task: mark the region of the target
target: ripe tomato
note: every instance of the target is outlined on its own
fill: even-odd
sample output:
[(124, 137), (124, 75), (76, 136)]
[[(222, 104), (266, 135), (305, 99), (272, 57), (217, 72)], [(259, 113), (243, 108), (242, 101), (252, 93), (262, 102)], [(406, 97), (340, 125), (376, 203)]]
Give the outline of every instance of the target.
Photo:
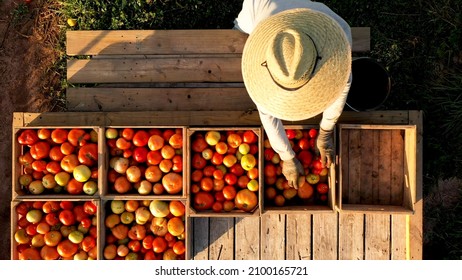
[(31, 205), (25, 202), (20, 202), (16, 207), (15, 212), (20, 215), (25, 216), (30, 209), (31, 207)]
[(77, 128), (73, 128), (68, 132), (67, 139), (73, 146), (83, 146), (90, 138), (90, 134), (85, 131), (85, 130)]
[(71, 210), (62, 210), (59, 214), (59, 221), (63, 224), (69, 226), (74, 224), (76, 220), (75, 216)]
[(160, 253), (164, 252), (167, 248), (168, 247), (168, 243), (165, 239), (164, 237), (158, 236), (156, 237), (155, 237), (152, 243), (152, 248), (155, 253)]
[(234, 186), (228, 185), (224, 187), (222, 191), (223, 193), (224, 198), (227, 200), (233, 200), (235, 197), (237, 193), (236, 188)]
[(88, 166), (91, 166), (97, 163), (98, 159), (98, 145), (94, 143), (90, 143), (83, 145), (79, 150), (78, 154), (78, 158), (79, 162)]
[(294, 139), (296, 135), (295, 130), (291, 129), (286, 129), (286, 133), (287, 137), (289, 140)]
[(194, 194), (193, 203), (194, 209), (199, 210), (207, 210), (212, 208), (214, 200), (214, 197), (210, 192), (200, 191), (198, 193)]
[(36, 143), (39, 139), (39, 138), (35, 130), (30, 129), (26, 129), (21, 132), (17, 139), (19, 144), (24, 145), (32, 145)]
[(61, 144), (67, 141), (68, 131), (69, 130), (59, 128), (55, 128), (51, 133), (51, 138), (53, 142), (57, 144)]
[(147, 148), (145, 147), (135, 147), (133, 150), (133, 155), (132, 155), (134, 160), (140, 163), (143, 163), (147, 161), (148, 152), (149, 152)]
[(149, 143), (148, 142), (150, 136), (148, 132), (144, 130), (138, 130), (133, 136), (132, 141), (135, 146), (140, 147), (145, 146)]
[(71, 210), (74, 206), (74, 202), (70, 201), (61, 201), (60, 204), (61, 209), (67, 210)]
[[(75, 218), (77, 222), (81, 222), (83, 219), (88, 218), (89, 215), (88, 214), (84, 212), (84, 208), (83, 205), (76, 205), (72, 210), (75, 216)], [(91, 224), (91, 219), (90, 221), (90, 226)]]
[(321, 194), (327, 194), (329, 190), (329, 188), (327, 184), (323, 183), (319, 183), (316, 187), (318, 193)]
[(45, 217), (45, 221), (52, 227), (58, 225), (60, 222), (58, 215), (56, 212), (50, 212), (52, 213), (48, 213)]
[(49, 154), (51, 148), (49, 143), (45, 141), (39, 141), (37, 142), (31, 146), (30, 151), (32, 157), (36, 160), (38, 160), (46, 158), (50, 155)]
[(75, 195), (82, 194), (83, 192), (83, 187), (84, 183), (82, 182), (77, 181), (75, 178), (71, 178), (67, 184), (65, 188), (69, 194)]
[(79, 245), (73, 243), (68, 239), (66, 239), (62, 241), (57, 245), (57, 250), (60, 256), (63, 257), (71, 257), (78, 251)]
[(97, 211), (97, 206), (91, 201), (86, 201), (83, 206), (84, 212), (90, 215), (96, 215)]
[(242, 138), (244, 143), (253, 144), (251, 143), (256, 143), (258, 139), (256, 134), (252, 131), (250, 130), (248, 130), (244, 132)]
[(252, 210), (256, 207), (258, 203), (258, 199), (256, 194), (253, 192), (247, 189), (243, 189), (239, 191), (238, 191), (234, 199), (235, 205), (238, 209), (243, 210), (247, 212)]

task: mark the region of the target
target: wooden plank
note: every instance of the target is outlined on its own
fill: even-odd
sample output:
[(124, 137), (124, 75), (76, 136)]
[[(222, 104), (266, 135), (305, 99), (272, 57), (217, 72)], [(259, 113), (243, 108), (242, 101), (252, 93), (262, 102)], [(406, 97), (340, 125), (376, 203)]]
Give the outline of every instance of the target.
[(193, 228), (192, 233), (193, 231), (192, 246), (192, 254), (191, 258), (195, 260), (209, 260), (209, 218), (197, 218), (193, 217), (195, 218), (191, 218), (191, 223)]
[(370, 51), (370, 27), (352, 27), (351, 29), (352, 35), (352, 39), (353, 43), (352, 48), (353, 52), (366, 52)]
[(234, 260), (234, 218), (212, 217), (214, 218), (209, 218), (209, 260)]
[(422, 111), (409, 111), (409, 123), (415, 125), (416, 125), (416, 173), (415, 180), (416, 188), (414, 210), (415, 210), (415, 214), (409, 217), (410, 239), (410, 250), (409, 254), (411, 259), (416, 260), (422, 260), (423, 238), (423, 176), (422, 172), (423, 168), (423, 160), (422, 156), (423, 148), (423, 122)]
[(256, 106), (250, 98), (245, 88), (69, 88), (67, 91), (67, 108), (71, 111), (103, 111), (107, 112), (126, 111), (175, 111), (180, 110), (203, 111), (223, 111), (254, 110)]
[(79, 126), (104, 126), (105, 122), (105, 117), (104, 113), (93, 113), (71, 112), (47, 112), (43, 113), (23, 113), (23, 126), (40, 127), (56, 127), (60, 126), (64, 127)]
[(311, 260), (311, 231), (312, 233), (311, 225), (312, 215), (308, 214), (288, 214), (286, 217), (287, 226), (286, 229), (286, 258), (288, 260)]
[(379, 192), (379, 199), (378, 204), (390, 205), (391, 177), (391, 130), (381, 130), (379, 138), (379, 148), (380, 146), (379, 155), (380, 162), (379, 165), (379, 183), (380, 187)]
[(285, 260), (285, 250), (286, 246), (285, 242), (286, 220), (286, 216), (282, 214), (266, 214), (261, 217), (261, 260)]
[(404, 156), (404, 130), (393, 130), (391, 133), (391, 170), (391, 194), (390, 201), (391, 205), (403, 205), (404, 174), (404, 161), (406, 160)]
[(365, 260), (386, 260), (390, 259), (390, 222), (391, 216), (388, 214), (375, 214), (365, 214)]
[(360, 204), (360, 190), (361, 168), (361, 145), (360, 139), (361, 135), (359, 130), (353, 129), (349, 131), (349, 144), (348, 163), (349, 167), (348, 184), (348, 204)]
[[(212, 29), (208, 30), (201, 29), (197, 30), (116, 30), (66, 31), (66, 53), (70, 56), (76, 55), (129, 54), (140, 54), (144, 55), (153, 54), (179, 54), (202, 53), (242, 53), (243, 48), (248, 35), (236, 30), (228, 29)], [(353, 42), (352, 52), (366, 52), (370, 50), (370, 27), (352, 27), (351, 29)]]
[(77, 60), (73, 59), (67, 61), (67, 79), (69, 83), (128, 83), (171, 82), (242, 82), (241, 65), (241, 58), (163, 58), (157, 59), (147, 58), (145, 59), (139, 58), (137, 59), (107, 59)]
[(379, 158), (380, 152), (380, 148), (379, 144), (380, 138), (379, 130), (373, 130), (373, 144), (374, 142), (372, 153), (373, 160), (372, 165), (372, 180), (371, 184), (372, 194), (372, 200), (371, 204), (378, 204), (379, 200), (379, 191), (380, 187), (379, 178), (379, 172), (380, 156)]
[(361, 151), (360, 174), (360, 204), (372, 204), (372, 182), (373, 154), (373, 149), (374, 145), (373, 138), (373, 131), (368, 129), (361, 131), (360, 142)]
[(364, 214), (352, 213), (339, 213), (339, 260), (364, 260)]
[(362, 112), (344, 111), (339, 118), (337, 124), (399, 124), (408, 124), (409, 120), (409, 115), (408, 111), (396, 111), (391, 110), (387, 111), (374, 111)]
[(408, 236), (407, 227), (406, 223), (407, 221), (406, 215), (391, 215), (391, 260), (405, 260), (407, 255), (407, 244), (406, 240)]
[[(108, 31), (104, 30), (86, 31), (66, 31), (66, 51), (68, 55), (95, 55), (108, 54), (112, 55), (117, 54), (140, 54), (144, 55), (151, 54), (178, 54), (201, 53), (242, 53), (243, 47), (248, 35), (236, 30), (228, 29), (217, 29), (205, 30), (116, 30)], [(359, 36), (367, 36), (362, 32), (357, 34)]]
[(338, 213), (327, 214), (313, 214), (313, 229), (313, 260), (334, 260), (338, 259)]
[(339, 187), (340, 185), (339, 195), (340, 193), (339, 204), (340, 208), (342, 208), (342, 203), (348, 201), (348, 195), (349, 191), (348, 187), (349, 177), (349, 130), (341, 128), (340, 131), (340, 158), (339, 162), (341, 171), (340, 182)]
[(260, 217), (247, 217), (245, 218), (239, 217), (235, 219), (235, 241), (234, 245), (235, 253), (235, 260), (260, 260)]

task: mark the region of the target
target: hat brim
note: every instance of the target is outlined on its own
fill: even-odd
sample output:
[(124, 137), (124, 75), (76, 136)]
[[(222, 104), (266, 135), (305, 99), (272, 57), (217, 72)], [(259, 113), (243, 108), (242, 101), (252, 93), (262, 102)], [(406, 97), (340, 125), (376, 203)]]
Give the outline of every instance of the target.
[[(242, 75), (248, 93), (255, 104), (266, 113), (284, 120), (297, 121), (311, 118), (321, 113), (335, 101), (341, 94), (348, 80), (351, 69), (351, 48), (345, 33), (337, 22), (326, 14), (309, 9), (292, 9), (274, 15), (259, 23), (249, 36), (244, 47), (242, 58)], [(294, 90), (288, 90), (281, 87), (275, 82), (264, 65), (269, 40), (279, 32), (289, 28), (296, 28), (310, 36), (316, 47), (318, 54), (318, 60), (311, 79), (303, 86)]]

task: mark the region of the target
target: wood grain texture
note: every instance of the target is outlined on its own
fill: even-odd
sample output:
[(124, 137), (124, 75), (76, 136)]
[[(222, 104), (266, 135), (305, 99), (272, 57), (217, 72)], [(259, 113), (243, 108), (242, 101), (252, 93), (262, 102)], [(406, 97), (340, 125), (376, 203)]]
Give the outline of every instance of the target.
[(312, 230), (311, 225), (312, 215), (308, 214), (288, 214), (286, 217), (287, 221), (286, 234), (286, 260), (311, 260), (311, 234)]
[(266, 214), (261, 217), (261, 260), (278, 260), (285, 259), (286, 240), (285, 238), (286, 220), (286, 216), (282, 214)]
[(313, 217), (313, 260), (334, 260), (338, 259), (338, 213), (331, 214), (314, 214)]
[(209, 218), (191, 218), (191, 223), (193, 228), (192, 233), (193, 233), (192, 244), (192, 258), (196, 260), (209, 260)]
[(391, 239), (390, 232), (390, 223), (391, 215), (387, 214), (365, 214), (365, 260), (390, 260), (390, 243)]
[(248, 217), (244, 218), (238, 217), (240, 218), (235, 218), (235, 260), (260, 260), (260, 231), (261, 233), (260, 224), (260, 217)]
[(214, 260), (234, 260), (234, 218), (212, 217), (214, 218), (209, 218), (209, 259)]
[(364, 260), (364, 214), (354, 213), (339, 213), (339, 260)]

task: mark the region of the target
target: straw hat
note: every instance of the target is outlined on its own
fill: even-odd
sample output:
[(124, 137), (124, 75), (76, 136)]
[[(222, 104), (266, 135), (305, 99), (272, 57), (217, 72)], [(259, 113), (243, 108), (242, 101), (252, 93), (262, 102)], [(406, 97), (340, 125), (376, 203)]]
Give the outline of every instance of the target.
[(249, 36), (244, 47), (242, 61), (242, 72), (245, 85), (252, 100), (262, 111), (280, 119), (292, 121), (304, 120), (315, 116), (321, 113), (340, 96), (348, 80), (351, 69), (351, 48), (344, 31), (337, 22), (326, 14), (312, 10), (304, 9), (293, 9), (278, 13), (260, 22)]

